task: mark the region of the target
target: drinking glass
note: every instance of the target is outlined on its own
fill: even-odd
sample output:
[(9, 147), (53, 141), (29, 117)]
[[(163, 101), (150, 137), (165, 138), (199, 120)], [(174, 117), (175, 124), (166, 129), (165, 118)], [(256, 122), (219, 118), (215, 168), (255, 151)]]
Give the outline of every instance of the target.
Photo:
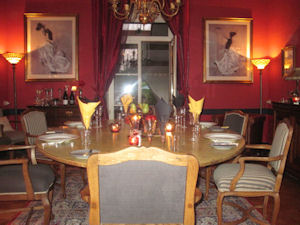
[(103, 107), (104, 106), (100, 105), (96, 108), (94, 115), (94, 127), (99, 128), (103, 127), (102, 126), (102, 121)]

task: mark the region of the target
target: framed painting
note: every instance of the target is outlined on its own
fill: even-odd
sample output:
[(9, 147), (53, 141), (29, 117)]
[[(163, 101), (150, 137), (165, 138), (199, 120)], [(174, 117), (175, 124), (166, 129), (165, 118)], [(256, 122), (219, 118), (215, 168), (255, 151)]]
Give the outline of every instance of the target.
[(295, 70), (295, 47), (293, 46), (288, 46), (282, 49), (282, 73), (284, 78), (288, 76), (294, 75), (293, 74)]
[(252, 55), (252, 18), (204, 18), (204, 47), (203, 80), (205, 83), (214, 82), (228, 82), (251, 83), (253, 82), (251, 59)]
[(78, 80), (78, 20), (76, 15), (57, 15), (47, 14), (28, 13), (24, 14), (25, 34), (25, 81), (53, 81), (74, 80)]

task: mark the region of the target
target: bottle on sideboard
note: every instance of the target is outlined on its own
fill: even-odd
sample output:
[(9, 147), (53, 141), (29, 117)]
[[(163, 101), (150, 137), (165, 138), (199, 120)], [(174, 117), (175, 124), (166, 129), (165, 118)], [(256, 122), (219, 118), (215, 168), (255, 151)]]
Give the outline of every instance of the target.
[(68, 105), (68, 94), (67, 93), (68, 89), (66, 87), (63, 94), (63, 105)]
[(73, 91), (72, 90), (70, 94), (69, 103), (70, 105), (74, 105), (75, 103), (75, 96)]

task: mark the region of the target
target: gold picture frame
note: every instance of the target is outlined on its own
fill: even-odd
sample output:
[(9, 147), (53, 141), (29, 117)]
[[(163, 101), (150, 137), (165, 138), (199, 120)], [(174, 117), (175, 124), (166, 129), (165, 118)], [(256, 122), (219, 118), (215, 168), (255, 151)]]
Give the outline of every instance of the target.
[(204, 60), (203, 67), (203, 79), (204, 83), (232, 83), (236, 82), (241, 83), (252, 83), (253, 81), (252, 67), (250, 59), (252, 58), (252, 18), (204, 18), (204, 47), (203, 56)]
[(58, 15), (39, 13), (24, 13), (25, 37), (25, 81), (55, 81), (78, 80), (78, 15)]
[(285, 78), (294, 74), (295, 70), (295, 54), (296, 50), (295, 46), (287, 46), (282, 49), (282, 74), (284, 78)]

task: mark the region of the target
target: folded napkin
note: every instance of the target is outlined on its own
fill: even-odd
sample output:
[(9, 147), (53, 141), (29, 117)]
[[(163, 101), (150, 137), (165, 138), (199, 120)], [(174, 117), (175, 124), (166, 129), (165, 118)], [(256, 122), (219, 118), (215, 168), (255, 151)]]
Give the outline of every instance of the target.
[(156, 104), (155, 107), (156, 114), (157, 118), (160, 122), (160, 129), (162, 134), (164, 134), (164, 127), (165, 123), (169, 120), (170, 115), (172, 111), (172, 107), (161, 98)]
[(82, 118), (83, 123), (86, 129), (89, 129), (91, 118), (94, 113), (96, 108), (100, 103), (102, 101), (94, 102), (90, 102), (86, 103), (82, 102), (78, 96), (77, 97), (77, 98), (79, 106), (80, 111)]
[(194, 120), (194, 122), (197, 122), (200, 114), (202, 113), (202, 110), (204, 101), (204, 97), (201, 99), (197, 101), (195, 100), (189, 95), (188, 97), (189, 99), (189, 112), (192, 113)]
[(121, 97), (121, 101), (123, 105), (124, 109), (124, 112), (127, 113), (128, 109), (128, 108), (130, 104), (133, 100), (133, 98), (130, 94), (126, 94)]
[(173, 95), (173, 100), (172, 102), (173, 104), (177, 109), (183, 106), (185, 101), (184, 95), (180, 94), (179, 93), (176, 97), (174, 96)]

